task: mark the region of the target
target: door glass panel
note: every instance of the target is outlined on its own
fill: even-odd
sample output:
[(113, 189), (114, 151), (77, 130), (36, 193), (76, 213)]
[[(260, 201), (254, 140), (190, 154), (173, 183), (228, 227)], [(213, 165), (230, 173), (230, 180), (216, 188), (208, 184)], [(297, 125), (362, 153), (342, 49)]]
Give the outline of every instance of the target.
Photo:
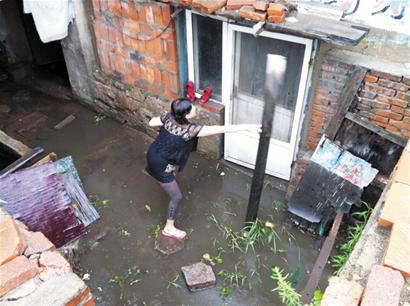
[(213, 90), (212, 97), (221, 102), (222, 72), (222, 22), (211, 18), (201, 16), (196, 14), (192, 14), (193, 28), (193, 42), (194, 56), (195, 88), (197, 92), (202, 92), (206, 86), (211, 86)]
[(264, 92), (267, 54), (275, 54), (287, 57), (287, 66), (284, 84), (275, 107), (275, 109), (272, 132), (272, 138), (289, 143), (291, 135), (302, 67), (305, 48), (306, 45), (264, 37), (255, 37), (247, 33), (235, 32), (234, 73), (234, 80), (232, 121), (234, 124), (249, 123), (261, 123), (262, 119), (264, 100), (263, 102)]

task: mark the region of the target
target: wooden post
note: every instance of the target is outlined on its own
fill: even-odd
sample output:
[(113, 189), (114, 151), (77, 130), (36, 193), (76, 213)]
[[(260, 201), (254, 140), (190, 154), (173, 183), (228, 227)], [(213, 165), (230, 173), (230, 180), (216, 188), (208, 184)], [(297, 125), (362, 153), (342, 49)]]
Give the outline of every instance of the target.
[(264, 104), (264, 108), (262, 120), (262, 130), (260, 137), (256, 161), (252, 182), (246, 217), (246, 222), (252, 221), (257, 218), (258, 210), (262, 191), (267, 160), (273, 122), (273, 117), (276, 105), (279, 99), (286, 71), (286, 67), (287, 61), (285, 57), (268, 53), (266, 63), (265, 87)]

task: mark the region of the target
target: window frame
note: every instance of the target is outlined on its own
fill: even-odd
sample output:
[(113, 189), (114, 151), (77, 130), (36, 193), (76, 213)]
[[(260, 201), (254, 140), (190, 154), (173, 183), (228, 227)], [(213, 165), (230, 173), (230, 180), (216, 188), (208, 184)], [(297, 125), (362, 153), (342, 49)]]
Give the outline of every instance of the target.
[[(197, 83), (195, 76), (195, 72), (197, 68), (195, 62), (194, 55), (194, 39), (195, 39), (193, 31), (193, 14), (221, 21), (222, 23), (222, 65), (221, 69), (222, 73), (221, 94), (221, 100), (216, 99), (211, 97), (212, 102), (220, 104), (224, 104), (224, 81), (223, 83), (224, 75), (224, 70), (223, 72), (225, 58), (227, 55), (227, 43), (223, 37), (227, 37), (228, 29), (227, 18), (211, 15), (202, 14), (199, 12), (190, 10), (186, 10), (186, 44), (187, 52), (188, 74), (188, 80), (195, 82), (193, 83)], [(196, 98), (201, 98), (202, 92), (195, 90), (195, 94)]]

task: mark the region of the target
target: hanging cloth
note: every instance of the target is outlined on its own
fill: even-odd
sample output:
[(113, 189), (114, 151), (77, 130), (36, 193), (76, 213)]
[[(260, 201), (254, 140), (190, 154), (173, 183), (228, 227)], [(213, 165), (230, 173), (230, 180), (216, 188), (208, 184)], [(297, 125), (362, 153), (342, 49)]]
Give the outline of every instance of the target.
[(74, 5), (72, 0), (23, 0), (24, 9), (24, 13), (28, 14), (31, 13), (33, 17), (36, 28), (42, 42), (45, 43), (65, 38), (68, 34), (68, 25), (74, 18)]

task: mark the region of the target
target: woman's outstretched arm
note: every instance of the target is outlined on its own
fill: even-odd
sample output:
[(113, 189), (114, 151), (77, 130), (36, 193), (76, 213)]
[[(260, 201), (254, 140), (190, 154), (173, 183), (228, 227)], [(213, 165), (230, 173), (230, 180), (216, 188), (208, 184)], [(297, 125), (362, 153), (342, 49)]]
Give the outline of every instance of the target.
[(197, 136), (200, 137), (210, 136), (213, 135), (227, 133), (238, 132), (245, 131), (261, 133), (261, 125), (259, 124), (241, 124), (237, 125), (232, 125), (216, 126), (218, 125), (212, 126), (203, 126)]

